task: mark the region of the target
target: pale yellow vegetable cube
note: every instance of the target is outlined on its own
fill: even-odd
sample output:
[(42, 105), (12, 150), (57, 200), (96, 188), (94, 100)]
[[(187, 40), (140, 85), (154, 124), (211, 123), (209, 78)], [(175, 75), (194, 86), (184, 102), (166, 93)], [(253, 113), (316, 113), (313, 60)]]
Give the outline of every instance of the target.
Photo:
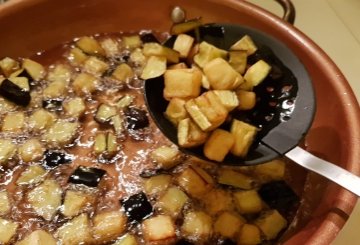
[(20, 175), (16, 182), (17, 185), (21, 185), (34, 184), (41, 182), (44, 178), (47, 173), (45, 169), (42, 166), (38, 165), (30, 165), (32, 166), (28, 166)]
[(58, 120), (55, 124), (50, 127), (43, 135), (42, 138), (46, 143), (57, 146), (63, 146), (72, 142), (75, 138), (78, 132), (78, 129), (80, 125), (78, 122), (70, 122), (63, 120)]
[(105, 62), (93, 56), (92, 56), (85, 60), (85, 61), (83, 65), (83, 69), (87, 72), (97, 76), (101, 76), (109, 67), (109, 65)]
[(87, 205), (93, 202), (93, 198), (88, 194), (79, 191), (68, 190), (65, 194), (63, 206), (62, 206), (61, 210), (64, 216), (68, 217), (72, 217), (78, 215), (82, 210)]
[(68, 58), (73, 64), (78, 65), (78, 66), (83, 64), (88, 57), (82, 50), (76, 47), (72, 49), (71, 49), (69, 54), (68, 57)]
[(107, 57), (113, 57), (119, 54), (120, 53), (120, 49), (119, 44), (117, 40), (113, 38), (107, 38), (105, 39), (100, 41), (100, 44), (102, 48), (103, 48), (105, 52)]
[(12, 221), (0, 218), (0, 244), (8, 244), (12, 238), (16, 233), (17, 229), (19, 225), (16, 223)]
[(236, 206), (238, 210), (241, 214), (250, 214), (259, 213), (262, 209), (263, 208), (262, 201), (259, 195), (256, 190), (249, 190), (245, 191), (240, 191), (233, 193)]
[(11, 209), (10, 202), (7, 191), (6, 190), (2, 190), (1, 192), (0, 190), (0, 215), (4, 215), (8, 213), (10, 210)]
[(99, 43), (99, 42), (92, 37), (85, 36), (76, 41), (76, 46), (78, 47), (83, 51), (88, 54), (95, 55), (105, 55), (105, 51), (104, 50)]
[(25, 125), (25, 114), (22, 112), (17, 112), (13, 113), (10, 113), (5, 116), (2, 123), (2, 128), (1, 128), (3, 132), (12, 132), (14, 133), (21, 132), (23, 128)]
[(142, 44), (142, 42), (139, 35), (134, 35), (130, 36), (126, 36), (122, 37), (122, 43), (124, 47), (130, 49), (139, 48)]
[(159, 175), (153, 176), (149, 178), (147, 178), (144, 182), (144, 190), (146, 194), (151, 195), (157, 194), (162, 192), (164, 191), (170, 186), (171, 182), (171, 176), (166, 174), (161, 174)]
[(56, 118), (56, 116), (50, 112), (44, 109), (41, 109), (37, 110), (31, 114), (28, 120), (28, 125), (31, 130), (37, 132), (47, 128), (51, 126), (55, 122)]
[(99, 82), (97, 78), (92, 75), (85, 73), (80, 73), (75, 79), (72, 84), (73, 89), (74, 89), (76, 94), (79, 95), (91, 94), (91, 93), (95, 92), (98, 86), (99, 86)]
[(209, 138), (205, 143), (204, 148), (204, 155), (211, 160), (217, 161), (218, 162), (222, 162), (233, 146), (234, 142), (235, 142), (234, 137), (232, 134), (224, 130), (220, 129), (215, 129), (211, 134)]
[(30, 59), (24, 59), (22, 63), (22, 68), (26, 70), (30, 75), (32, 78), (38, 81), (45, 77), (45, 72), (46, 74), (45, 68), (39, 63)]
[(244, 75), (244, 79), (248, 82), (255, 86), (259, 85), (268, 75), (270, 73), (271, 67), (271, 66), (264, 61), (262, 60), (260, 60), (258, 61), (250, 67), (249, 67)]
[(147, 61), (140, 77), (140, 78), (145, 80), (153, 78), (158, 77), (164, 74), (166, 70), (166, 58), (162, 56), (150, 56)]
[(284, 179), (286, 164), (283, 160), (278, 159), (262, 164), (256, 165), (254, 169), (254, 175), (258, 178), (263, 182), (267, 182), (275, 180), (280, 180)]
[(1, 60), (0, 61), (0, 71), (7, 77), (8, 77), (14, 72), (20, 69), (20, 65), (19, 62), (11, 58), (7, 57), (6, 57)]
[(126, 234), (119, 239), (121, 240), (117, 240), (113, 245), (138, 245), (138, 243), (134, 235), (132, 235), (128, 233)]
[(244, 74), (247, 64), (247, 51), (245, 50), (240, 50), (236, 51), (230, 51), (229, 54), (229, 63), (238, 73), (243, 74)]
[(146, 62), (146, 58), (142, 52), (143, 51), (139, 48), (137, 48), (135, 49), (131, 52), (129, 60), (134, 63), (140, 66), (141, 67), (143, 67), (144, 66)]
[(276, 238), (280, 231), (284, 229), (287, 225), (287, 220), (276, 210), (270, 210), (261, 215), (261, 216), (254, 221), (254, 225), (258, 226), (265, 236), (267, 240), (270, 240)]
[(80, 215), (74, 218), (63, 225), (59, 228), (58, 229), (56, 233), (56, 237), (58, 238), (62, 245), (70, 245), (89, 244), (93, 244), (94, 240), (92, 236), (92, 228), (91, 228), (89, 219), (87, 214), (80, 214)]
[(207, 193), (212, 187), (212, 186), (207, 183), (201, 176), (192, 169), (190, 168), (186, 168), (176, 177), (176, 181), (180, 187), (184, 189), (186, 193), (195, 198), (201, 198), (203, 194)]
[(56, 245), (57, 243), (53, 236), (49, 233), (43, 230), (35, 230), (27, 236), (22, 240), (16, 243), (16, 245)]
[(178, 98), (187, 99), (194, 98), (200, 95), (201, 83), (202, 75), (200, 71), (196, 69), (176, 69), (174, 70), (167, 70), (164, 75), (164, 84), (165, 82), (164, 95), (165, 99), (170, 100), (173, 98)]
[(169, 169), (175, 166), (179, 163), (180, 154), (179, 150), (173, 147), (167, 146), (160, 146), (160, 147), (151, 152), (151, 157), (159, 166), (160, 167), (164, 169)]
[(11, 81), (11, 82), (15, 84), (21, 88), (22, 88), (22, 90), (26, 91), (30, 91), (30, 86), (28, 80), (28, 78), (24, 77), (11, 77), (7, 79)]
[(203, 198), (203, 202), (205, 205), (205, 209), (209, 214), (214, 215), (224, 211), (230, 211), (234, 209), (235, 209), (233, 202), (233, 199), (230, 192), (222, 189), (213, 188), (215, 189), (210, 190)]
[(187, 118), (180, 121), (177, 128), (177, 136), (178, 144), (182, 147), (188, 148), (193, 147), (200, 145), (204, 143), (208, 137), (209, 133), (203, 131), (198, 127), (196, 123), (195, 123), (189, 118)]
[(0, 139), (0, 164), (1, 164), (5, 163), (15, 155), (16, 151), (16, 146), (11, 140), (7, 139)]
[(18, 152), (21, 159), (25, 162), (30, 162), (39, 160), (42, 158), (45, 151), (45, 149), (42, 145), (40, 141), (38, 139), (32, 138), (23, 143), (18, 149)]
[(238, 107), (236, 107), (240, 110), (250, 110), (254, 108), (256, 104), (256, 94), (253, 92), (252, 91), (238, 90), (236, 93), (239, 103)]
[(71, 99), (64, 102), (63, 104), (63, 108), (66, 115), (70, 117), (76, 117), (76, 118), (80, 117), (85, 113), (86, 107), (84, 99), (79, 97), (75, 97)]
[(188, 35), (184, 34), (179, 34), (176, 39), (174, 44), (173, 49), (179, 52), (181, 58), (186, 58), (189, 54), (191, 49), (194, 42), (194, 38)]
[(239, 104), (239, 101), (237, 96), (235, 92), (230, 90), (213, 90), (212, 92), (216, 94), (222, 104), (229, 112), (236, 108)]
[(186, 101), (182, 99), (176, 98), (172, 98), (169, 103), (166, 109), (165, 114), (166, 118), (170, 121), (175, 125), (177, 126), (180, 121), (188, 117), (188, 114), (185, 108), (185, 105)]
[(108, 242), (116, 238), (124, 233), (126, 229), (126, 224), (127, 220), (126, 216), (123, 212), (116, 210), (114, 211), (108, 211), (100, 213), (94, 216), (93, 221), (93, 233), (94, 237), (98, 244), (99, 243), (103, 243)]
[(124, 63), (123, 63), (118, 66), (117, 67), (112, 74), (112, 77), (122, 82), (125, 82), (132, 78), (134, 75), (134, 73), (132, 69), (128, 64)]
[(46, 98), (54, 98), (65, 97), (67, 93), (67, 84), (63, 82), (59, 81), (55, 81), (57, 82), (52, 82), (49, 84), (47, 86), (43, 91), (43, 96)]
[(246, 35), (241, 38), (241, 39), (231, 46), (230, 50), (245, 50), (247, 53), (247, 55), (250, 55), (256, 52), (257, 48), (257, 47), (253, 41), (250, 36)]
[[(199, 127), (201, 130), (206, 131), (210, 131), (215, 128), (214, 127), (205, 115), (200, 109), (200, 108), (196, 103), (194, 99), (193, 99), (186, 101), (185, 106), (186, 110), (193, 120)], [(180, 126), (181, 121), (179, 122), (178, 129)]]
[(179, 63), (179, 59), (180, 55), (179, 52), (159, 44), (157, 43), (151, 42), (149, 43), (145, 43), (142, 50), (143, 54), (148, 57), (153, 56), (160, 56), (165, 57), (168, 63)]
[(219, 234), (223, 237), (234, 239), (236, 235), (239, 231), (242, 225), (244, 225), (246, 221), (243, 217), (234, 212), (230, 212), (226, 211), (221, 214), (216, 220), (214, 224), (214, 232)]
[(162, 195), (157, 203), (157, 207), (161, 209), (160, 210), (166, 214), (171, 216), (174, 217), (178, 216), (188, 199), (188, 196), (181, 190), (177, 187), (170, 187), (170, 188), (166, 190), (166, 192)]
[(244, 82), (244, 81), (243, 77), (230, 66), (230, 64), (223, 59), (221, 58), (216, 58), (209, 62), (204, 66), (204, 73), (206, 76), (209, 82), (212, 89), (219, 90), (231, 90), (235, 89)]
[(260, 231), (258, 227), (252, 224), (244, 224), (241, 229), (238, 236), (237, 243), (240, 245), (253, 245), (260, 244), (261, 242), (261, 235)]
[(254, 179), (251, 177), (237, 171), (230, 169), (229, 169), (224, 168), (219, 170), (218, 179), (218, 183), (225, 185), (229, 185), (237, 188), (246, 189), (250, 189), (254, 188), (256, 183)]
[(148, 243), (158, 241), (162, 241), (174, 238), (176, 237), (175, 228), (176, 230), (175, 225), (170, 216), (164, 215), (158, 215), (145, 220), (142, 224), (142, 231), (146, 242)]
[(255, 138), (257, 132), (257, 128), (251, 125), (241, 121), (235, 120), (233, 120), (231, 127), (231, 133), (234, 137), (235, 141), (233, 146), (230, 152), (236, 156), (243, 157), (247, 155), (249, 149)]
[(200, 43), (200, 44), (198, 47), (199, 51), (198, 52), (194, 57), (194, 61), (199, 67), (204, 68), (206, 64), (213, 60), (213, 59), (220, 58), (226, 58), (228, 52), (224, 50), (218, 48), (204, 41)]
[(66, 65), (62, 64), (58, 64), (49, 72), (46, 79), (52, 82), (61, 82), (65, 84), (67, 84), (70, 82), (71, 78), (71, 72), (72, 74), (71, 68), (70, 68)]
[(188, 67), (184, 62), (180, 62), (182, 63), (178, 63), (173, 65), (168, 66), (167, 69), (171, 70), (172, 69), (187, 69)]
[(181, 230), (183, 234), (187, 237), (196, 237), (200, 239), (201, 240), (207, 240), (211, 235), (213, 231), (212, 225), (212, 221), (211, 216), (210, 216), (204, 212), (200, 211), (193, 211), (186, 213), (184, 217), (184, 221), (181, 227)]

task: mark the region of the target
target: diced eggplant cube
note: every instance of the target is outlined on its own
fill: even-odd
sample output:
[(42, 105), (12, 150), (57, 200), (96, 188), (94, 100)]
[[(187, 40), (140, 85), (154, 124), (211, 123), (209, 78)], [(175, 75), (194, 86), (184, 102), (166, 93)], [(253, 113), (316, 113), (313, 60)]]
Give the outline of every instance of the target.
[(196, 64), (202, 68), (204, 68), (206, 64), (213, 60), (217, 58), (223, 58), (225, 59), (227, 55), (227, 51), (220, 49), (204, 41), (200, 43), (199, 48), (199, 52), (194, 56), (194, 60)]
[(131, 234), (127, 233), (114, 243), (113, 245), (138, 245), (138, 243), (135, 236)]
[(74, 89), (76, 94), (79, 95), (90, 94), (96, 91), (97, 87), (98, 87), (99, 83), (98, 79), (92, 75), (85, 73), (80, 73), (75, 79), (72, 84), (72, 86)]
[(92, 56), (85, 60), (83, 67), (84, 71), (97, 76), (101, 76), (107, 69), (108, 71), (109, 65), (105, 62), (103, 61), (98, 58)]
[(121, 136), (123, 134), (124, 130), (124, 121), (123, 117), (119, 115), (114, 115), (116, 116), (111, 117), (110, 122), (113, 127), (116, 134), (116, 136)]
[[(184, 118), (186, 119), (181, 120), (178, 125), (177, 128), (177, 136), (178, 144), (182, 147), (186, 148), (193, 147), (201, 145), (205, 142), (208, 137), (209, 133), (207, 132), (202, 131), (202, 130), (194, 121), (189, 118)], [(198, 114), (201, 115), (203, 114)]]
[(282, 160), (278, 159), (276, 159), (269, 162), (261, 164), (255, 166), (254, 171), (254, 176), (256, 176), (263, 183), (267, 183), (265, 182), (280, 180), (284, 179), (286, 167), (286, 163)]
[(89, 195), (91, 194), (86, 194), (82, 192), (79, 191), (67, 190), (64, 198), (64, 202), (62, 208), (62, 212), (64, 216), (68, 217), (72, 217), (78, 215), (86, 205), (92, 202), (93, 197)]
[(145, 32), (147, 33), (142, 33), (140, 36), (141, 41), (144, 43), (151, 43), (151, 42), (155, 43), (159, 43), (159, 42), (155, 35), (151, 32)]
[(105, 51), (104, 50), (99, 43), (99, 42), (92, 37), (85, 36), (76, 41), (77, 48), (78, 47), (83, 51), (88, 54), (93, 55), (105, 55)]
[(238, 210), (241, 214), (252, 214), (259, 213), (263, 208), (263, 204), (261, 198), (257, 192), (256, 190), (249, 190), (245, 191), (239, 191), (234, 193), (234, 199), (236, 206)]
[(191, 168), (190, 167), (185, 169), (177, 176), (176, 181), (180, 187), (184, 189), (186, 193), (195, 198), (200, 198), (211, 189), (211, 185), (210, 185), (196, 172)]
[(215, 129), (212, 133), (209, 138), (205, 143), (204, 148), (204, 154), (208, 159), (213, 160), (218, 162), (222, 162), (233, 146), (235, 141), (234, 136), (230, 133), (224, 130), (220, 129)]
[(18, 105), (26, 107), (30, 103), (31, 99), (30, 92), (23, 89), (19, 86), (7, 79), (6, 79), (1, 83), (0, 88), (0, 95), (4, 97), (6, 99)]
[(139, 35), (134, 35), (130, 36), (125, 36), (122, 38), (123, 44), (124, 47), (130, 49), (139, 48), (142, 44), (142, 42)]
[(209, 215), (202, 211), (191, 211), (187, 213), (186, 213), (184, 217), (184, 221), (181, 227), (181, 230), (186, 237), (191, 238), (195, 237), (205, 241), (210, 237), (213, 231), (212, 225), (212, 219)]
[(237, 108), (240, 110), (250, 110), (254, 108), (256, 104), (256, 96), (255, 92), (251, 91), (239, 90), (237, 92), (236, 90), (236, 95), (239, 101), (239, 104)]
[(235, 138), (235, 142), (230, 152), (236, 156), (243, 157), (247, 155), (248, 151), (254, 140), (258, 130), (256, 127), (244, 122), (237, 120), (233, 120), (231, 127), (231, 133), (234, 137)]
[(253, 245), (260, 244), (262, 239), (261, 237), (261, 233), (259, 229), (256, 225), (250, 224), (244, 224), (240, 230), (237, 241), (239, 245)]
[(40, 110), (37, 110), (30, 115), (28, 122), (29, 128), (34, 131), (39, 131), (47, 128), (51, 126), (55, 121), (55, 115), (46, 110), (42, 109), (38, 109)]
[(119, 44), (117, 40), (113, 38), (106, 38), (100, 42), (101, 47), (103, 48), (105, 52), (107, 57), (114, 57), (120, 53), (120, 49)]
[(44, 182), (33, 189), (27, 194), (27, 201), (31, 206), (34, 210), (36, 214), (42, 217), (49, 222), (53, 218), (61, 204), (62, 190), (61, 186), (53, 179), (48, 179), (44, 181)]
[(254, 224), (259, 227), (262, 232), (265, 236), (266, 240), (270, 240), (276, 238), (281, 230), (283, 230), (287, 225), (287, 220), (276, 210), (269, 210), (264, 213), (254, 221)]
[(171, 182), (171, 176), (166, 174), (162, 174), (154, 176), (153, 176), (145, 180), (144, 185), (144, 191), (145, 191), (147, 195), (152, 195), (163, 192), (164, 191), (167, 189)]
[(9, 242), (16, 233), (17, 228), (20, 225), (12, 221), (0, 218), (0, 244), (10, 244)]
[(134, 102), (135, 98), (133, 95), (130, 95), (126, 94), (126, 95), (120, 98), (116, 103), (116, 107), (120, 109), (122, 109), (128, 107)]
[(29, 162), (36, 161), (41, 159), (43, 155), (45, 150), (41, 143), (38, 139), (32, 138), (23, 143), (18, 149), (19, 155), (21, 159), (25, 162)]
[(177, 36), (177, 37), (174, 44), (173, 49), (179, 52), (181, 58), (187, 58), (190, 52), (194, 42), (194, 38), (188, 35), (184, 34), (181, 34)]
[(112, 157), (116, 154), (118, 150), (118, 146), (116, 136), (111, 132), (110, 131), (107, 135), (106, 144), (106, 157), (110, 158)]
[(45, 165), (46, 166), (51, 168), (56, 167), (63, 164), (67, 164), (71, 162), (72, 161), (72, 157), (64, 152), (57, 151), (53, 151), (47, 150), (44, 155), (44, 159), (43, 162)]
[(246, 189), (251, 189), (255, 187), (255, 181), (253, 178), (249, 176), (234, 170), (223, 168), (225, 169), (220, 169), (218, 177), (218, 183), (220, 184), (232, 186), (237, 188)]
[(20, 175), (16, 182), (17, 185), (21, 185), (36, 184), (43, 181), (47, 173), (45, 169), (41, 166), (37, 165), (30, 165), (32, 166), (28, 166)]
[(70, 183), (77, 184), (82, 184), (91, 187), (97, 187), (103, 176), (106, 172), (105, 170), (97, 168), (83, 166), (79, 166), (71, 175), (68, 180)]
[(299, 202), (299, 197), (295, 193), (289, 186), (285, 181), (274, 181), (265, 184), (261, 186), (258, 192), (262, 200), (271, 208), (277, 210), (284, 215), (286, 215), (293, 208), (295, 204)]
[(17, 133), (22, 131), (25, 125), (25, 114), (22, 112), (13, 112), (15, 113), (10, 113), (6, 115), (3, 119), (1, 130), (4, 132), (8, 132)]
[(158, 77), (164, 74), (166, 70), (166, 58), (162, 56), (150, 56), (147, 60), (147, 61), (144, 68), (143, 68), (140, 78), (145, 80), (153, 78)]
[(222, 237), (230, 238), (234, 239), (236, 234), (240, 229), (243, 224), (245, 224), (246, 220), (242, 217), (234, 212), (223, 212), (216, 220), (214, 224), (214, 231), (215, 233), (219, 233)]
[(6, 57), (1, 60), (0, 61), (0, 71), (7, 77), (11, 76), (9, 75), (11, 74), (19, 69), (20, 69), (20, 67), (19, 62), (11, 58), (7, 57)]
[(22, 240), (21, 241), (16, 243), (16, 245), (57, 245), (57, 243), (53, 236), (49, 233), (43, 230), (35, 230), (27, 236)]
[(42, 105), (43, 108), (50, 111), (61, 111), (62, 109), (63, 103), (63, 99), (55, 98), (53, 99), (49, 99), (43, 100)]
[(11, 140), (7, 139), (0, 139), (0, 165), (5, 163), (9, 160), (15, 155), (16, 151), (16, 146)]
[(157, 206), (164, 213), (173, 217), (177, 217), (181, 211), (183, 207), (188, 200), (188, 196), (181, 190), (177, 187), (170, 187), (160, 198), (157, 204)]
[(239, 50), (237, 51), (230, 51), (229, 54), (229, 63), (238, 73), (243, 74), (244, 74), (246, 68), (247, 62), (247, 51), (243, 50)]
[(142, 232), (144, 235), (145, 241), (148, 243), (160, 241), (165, 241), (176, 237), (176, 229), (175, 225), (170, 216), (164, 215), (157, 215), (159, 216), (152, 217), (146, 220), (142, 223)]
[(161, 146), (151, 152), (151, 157), (159, 166), (160, 167), (164, 169), (169, 169), (175, 166), (180, 163), (180, 154), (179, 150), (173, 147), (167, 146)]
[(97, 122), (101, 123), (105, 123), (110, 121), (111, 117), (115, 116), (117, 113), (117, 111), (116, 107), (105, 104), (101, 104), (98, 108), (96, 112), (95, 118), (94, 118)]
[(112, 77), (121, 82), (126, 82), (134, 76), (134, 73), (132, 69), (128, 64), (124, 63), (122, 63), (113, 71), (112, 76)]
[(222, 189), (215, 188), (211, 190), (205, 195), (204, 196), (202, 200), (205, 205), (205, 209), (209, 214), (214, 215), (215, 215), (224, 211), (230, 211), (234, 209), (233, 199), (230, 192), (226, 190)]
[(7, 191), (6, 190), (2, 190), (1, 192), (0, 190), (0, 215), (4, 215), (8, 213), (10, 210), (11, 209), (10, 202)]
[(247, 55), (250, 55), (256, 52), (257, 48), (257, 47), (253, 41), (250, 36), (246, 35), (244, 36), (234, 44), (231, 46), (230, 50), (245, 50), (247, 53)]
[(145, 110), (133, 107), (131, 107), (127, 109), (126, 108), (125, 112), (127, 128), (130, 129), (134, 130), (138, 130), (149, 126), (149, 120), (147, 116), (147, 114)]
[(24, 59), (22, 63), (22, 68), (24, 68), (31, 76), (34, 80), (38, 81), (45, 77), (45, 68), (39, 63), (29, 59)]
[(185, 105), (186, 101), (182, 99), (176, 98), (172, 98), (169, 103), (166, 109), (165, 114), (166, 118), (172, 122), (173, 124), (177, 126), (181, 120), (182, 120), (188, 117), (188, 114), (185, 108)]
[(71, 74), (72, 72), (70, 67), (69, 69), (69, 66), (62, 64), (57, 64), (54, 69), (49, 72), (46, 79), (52, 82), (59, 82), (63, 83), (67, 85), (70, 82), (71, 78)]
[(143, 47), (143, 54), (148, 57), (154, 56), (161, 57), (165, 57), (169, 64), (170, 63), (178, 63), (179, 61), (180, 54), (176, 51), (165, 46), (161, 45), (157, 43), (145, 43)]
[(42, 136), (43, 140), (44, 140), (50, 145), (59, 146), (63, 146), (72, 142), (76, 136), (78, 132), (78, 129), (80, 125), (78, 122), (70, 122), (63, 120), (59, 120), (49, 128)]
[(167, 70), (164, 75), (164, 81), (165, 85), (164, 92), (164, 96), (166, 100), (171, 100), (172, 98), (176, 98), (187, 99), (194, 98), (200, 95), (201, 89), (201, 82), (202, 76), (201, 72), (197, 69), (176, 69), (174, 70)]
[(244, 77), (245, 81), (250, 83), (254, 86), (256, 86), (258, 85), (267, 77), (271, 70), (271, 66), (269, 64), (262, 60), (260, 60), (258, 61), (250, 67), (247, 70), (244, 75)]
[(79, 66), (83, 64), (88, 57), (82, 50), (76, 47), (75, 46), (72, 50), (71, 48), (68, 58), (72, 64)]
[(153, 211), (153, 208), (151, 204), (148, 200), (146, 194), (142, 192), (135, 194), (127, 198), (120, 200), (120, 202), (124, 209), (126, 214), (127, 215), (130, 222), (140, 222), (151, 215)]
[(107, 145), (106, 138), (106, 134), (104, 133), (100, 133), (95, 136), (95, 138), (93, 148), (95, 154), (98, 155), (105, 153)]
[(186, 33), (200, 27), (202, 24), (202, 23), (201, 19), (194, 19), (183, 22), (174, 24), (171, 28), (170, 33), (172, 35), (177, 35), (182, 33)]
[(66, 96), (68, 88), (66, 83), (59, 81), (55, 81), (57, 82), (52, 82), (48, 84), (46, 88), (43, 90), (43, 94), (44, 98), (48, 99), (55, 98), (62, 98)]
[(28, 78), (24, 77), (11, 77), (7, 79), (9, 80), (18, 86), (25, 91), (30, 91), (30, 86)]
[(94, 244), (94, 243), (92, 235), (92, 228), (90, 224), (90, 221), (87, 214), (80, 214), (80, 215), (76, 217), (59, 227), (56, 233), (56, 236), (59, 240), (61, 245), (68, 245), (89, 244)]
[(127, 218), (123, 212), (116, 210), (114, 211), (108, 211), (96, 214), (93, 219), (93, 234), (95, 239), (97, 243), (103, 243), (108, 242), (114, 239), (123, 234), (126, 228), (126, 226)]
[(63, 105), (64, 111), (67, 116), (74, 117), (81, 117), (84, 113), (86, 109), (86, 107), (85, 103), (83, 99), (79, 97), (76, 97), (64, 102)]

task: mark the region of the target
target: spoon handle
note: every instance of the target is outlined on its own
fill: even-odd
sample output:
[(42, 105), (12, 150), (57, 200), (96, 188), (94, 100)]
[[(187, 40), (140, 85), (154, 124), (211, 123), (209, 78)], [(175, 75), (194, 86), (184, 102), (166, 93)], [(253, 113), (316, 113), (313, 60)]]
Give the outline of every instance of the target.
[(359, 197), (360, 195), (360, 177), (359, 177), (344, 169), (334, 164), (321, 159), (313, 155), (299, 147), (295, 147), (295, 148), (285, 154), (285, 156), (302, 166), (325, 177), (341, 186), (355, 194)]

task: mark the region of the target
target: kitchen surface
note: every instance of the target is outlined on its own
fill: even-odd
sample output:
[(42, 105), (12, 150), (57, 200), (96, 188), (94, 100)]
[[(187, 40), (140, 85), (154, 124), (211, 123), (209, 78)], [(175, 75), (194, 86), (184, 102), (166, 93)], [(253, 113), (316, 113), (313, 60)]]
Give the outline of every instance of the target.
[[(296, 9), (296, 15), (295, 26), (307, 35), (321, 47), (333, 60), (342, 71), (353, 89), (359, 101), (360, 99), (360, 30), (358, 26), (360, 22), (360, 0), (292, 0)], [(356, 245), (360, 244), (360, 236), (359, 232), (360, 220), (360, 203), (359, 200), (354, 210), (348, 221), (333, 243), (335, 245)], [(273, 1), (265, 0), (249, 0), (254, 3), (278, 15), (282, 16), (282, 10), (280, 6)]]

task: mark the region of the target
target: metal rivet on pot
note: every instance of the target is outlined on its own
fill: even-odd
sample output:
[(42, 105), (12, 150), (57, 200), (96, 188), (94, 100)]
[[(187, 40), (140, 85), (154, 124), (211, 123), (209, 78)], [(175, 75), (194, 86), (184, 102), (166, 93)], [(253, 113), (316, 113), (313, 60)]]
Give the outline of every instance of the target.
[(185, 17), (186, 17), (185, 11), (180, 7), (179, 6), (175, 6), (172, 11), (171, 14), (171, 19), (173, 23), (180, 23), (185, 21)]

